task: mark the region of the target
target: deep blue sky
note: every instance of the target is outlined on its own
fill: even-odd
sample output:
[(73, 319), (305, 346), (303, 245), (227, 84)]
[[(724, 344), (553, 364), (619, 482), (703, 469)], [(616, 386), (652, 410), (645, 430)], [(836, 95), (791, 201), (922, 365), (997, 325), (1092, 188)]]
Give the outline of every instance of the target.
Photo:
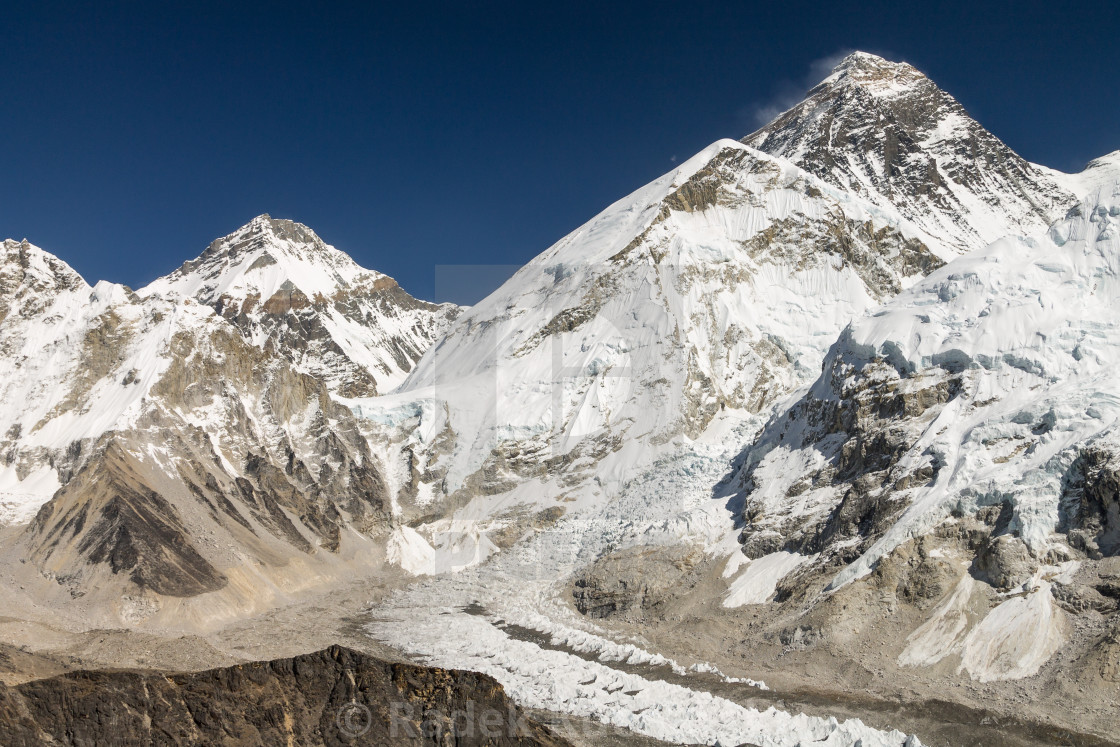
[(720, 137), (740, 137), (755, 129), (757, 114), (807, 87), (814, 63), (855, 47), (910, 61), (963, 102), (978, 120), (1028, 159), (1068, 171), (1120, 146), (1120, 10), (1117, 3), (874, 3), (690, 3), (441, 4), (247, 3), (3, 3), (0, 7), (0, 237), (27, 238), (66, 259), (91, 282), (104, 278), (138, 287), (200, 253), (207, 244), (263, 212), (304, 222), (366, 266), (390, 273), (415, 295), (433, 298), (437, 265), (522, 264), (607, 205)]

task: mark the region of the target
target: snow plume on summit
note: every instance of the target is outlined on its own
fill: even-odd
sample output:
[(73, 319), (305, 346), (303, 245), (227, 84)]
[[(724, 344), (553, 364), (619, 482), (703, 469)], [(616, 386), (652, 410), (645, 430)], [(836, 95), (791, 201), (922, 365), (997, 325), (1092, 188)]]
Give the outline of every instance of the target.
[(1038, 233), (1083, 197), (1066, 177), (1026, 162), (973, 119), (956, 100), (910, 64), (892, 62), (868, 53), (855, 52), (842, 59), (825, 79), (808, 91), (805, 99), (742, 141), (749, 145), (790, 160), (837, 187), (859, 195), (882, 207), (891, 206), (959, 254), (971, 250), (1007, 235)]
[(804, 99), (805, 91), (829, 75), (834, 68), (854, 50), (844, 50), (809, 62), (807, 74), (797, 81), (789, 80), (780, 81), (776, 86), (776, 90), (770, 100), (762, 104), (756, 104), (750, 110), (751, 125), (755, 128), (761, 128), (777, 119), (782, 114), (798, 105)]

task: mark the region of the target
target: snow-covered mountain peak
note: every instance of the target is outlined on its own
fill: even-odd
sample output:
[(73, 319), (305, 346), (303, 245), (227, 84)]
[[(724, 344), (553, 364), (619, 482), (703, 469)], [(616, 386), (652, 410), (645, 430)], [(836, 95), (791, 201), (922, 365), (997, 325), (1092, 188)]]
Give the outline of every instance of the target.
[[(444, 489), (469, 495), (502, 490), (505, 470), (531, 475), (548, 458), (556, 461), (551, 473), (571, 481), (626, 472), (630, 459), (644, 459), (678, 437), (696, 438), (725, 412), (758, 412), (816, 373), (831, 341), (845, 322), (940, 266), (939, 247), (893, 209), (881, 209), (833, 187), (791, 163), (732, 140), (720, 140), (668, 173), (615, 203), (534, 259), (491, 295), (470, 309), (424, 358), (391, 401), (369, 402), (370, 418), (387, 423), (425, 399), (421, 439), (442, 438), (450, 453), (438, 456), (429, 472)], [(614, 473), (604, 460), (623, 466)]]
[(0, 294), (7, 295), (15, 290), (13, 283), (26, 284), (42, 288), (76, 289), (87, 286), (84, 279), (64, 261), (25, 240), (20, 241), (5, 239), (2, 244), (2, 253), (0, 253)]
[(234, 302), (244, 307), (288, 300), (296, 290), (308, 300), (319, 296), (330, 298), (357, 285), (388, 284), (394, 282), (380, 273), (362, 268), (345, 253), (326, 243), (307, 226), (290, 220), (275, 219), (264, 213), (227, 236), (215, 241), (196, 259), (188, 262), (171, 274), (154, 282), (141, 291), (141, 295), (172, 294), (195, 298), (203, 303)]
[(91, 290), (82, 277), (65, 262), (25, 240), (17, 241), (8, 239), (0, 245), (0, 323), (10, 315), (18, 314), (23, 316), (34, 315), (55, 304), (63, 297), (80, 297)]
[(457, 306), (429, 304), (411, 297), (389, 276), (360, 266), (348, 255), (325, 242), (306, 225), (262, 214), (229, 235), (213, 242), (199, 257), (139, 291), (141, 297), (191, 298), (212, 308), (236, 326), (253, 345), (277, 348), (301, 370), (323, 379), (333, 392), (347, 396), (363, 396), (386, 391), (396, 386), (457, 313)]
[(834, 67), (831, 74), (817, 87), (860, 86), (872, 94), (880, 96), (893, 96), (904, 95), (920, 85), (933, 85), (927, 77), (908, 63), (903, 62), (897, 63), (869, 53), (856, 51), (846, 57)]
[(1036, 234), (1044, 230), (1080, 198), (1077, 179), (1028, 163), (974, 120), (958, 101), (909, 64), (891, 62), (867, 53), (854, 53), (841, 62), (827, 78), (808, 92), (805, 99), (764, 127), (743, 139), (744, 143), (793, 162), (836, 187), (858, 194), (878, 206), (892, 207), (961, 254), (979, 248), (1004, 236)]

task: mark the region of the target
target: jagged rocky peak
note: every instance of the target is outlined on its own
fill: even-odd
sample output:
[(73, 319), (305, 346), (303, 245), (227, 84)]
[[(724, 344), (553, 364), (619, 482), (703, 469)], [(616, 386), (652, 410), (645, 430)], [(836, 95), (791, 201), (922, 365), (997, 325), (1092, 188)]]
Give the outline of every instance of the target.
[(826, 79), (811, 89), (800, 103), (742, 141), (751, 146), (788, 159), (839, 188), (854, 192), (883, 207), (892, 206), (933, 236), (941, 238), (958, 253), (979, 248), (1003, 236), (1037, 232), (1061, 217), (1080, 195), (1074, 179), (1027, 162), (974, 120), (959, 102), (911, 65), (858, 51), (843, 59)]
[(231, 234), (215, 241), (197, 258), (187, 262), (173, 273), (154, 282), (145, 290), (146, 294), (169, 293), (192, 297), (205, 304), (238, 302), (248, 311), (278, 295), (288, 297), (295, 291), (309, 300), (321, 296), (328, 299), (355, 286), (373, 287), (396, 284), (389, 277), (359, 266), (350, 256), (326, 243), (309, 227), (291, 220), (278, 219), (262, 214)]
[(458, 313), (457, 306), (432, 304), (413, 298), (388, 275), (361, 267), (350, 256), (328, 244), (306, 225), (263, 214), (229, 235), (213, 242), (200, 256), (140, 291), (144, 297), (192, 298), (211, 307), (238, 328), (254, 345), (270, 348), (292, 361), (299, 370), (324, 380), (335, 394), (349, 397), (370, 396), (386, 392), (396, 386)]
[(30, 243), (25, 239), (21, 241), (7, 239), (2, 242), (2, 254), (0, 254), (0, 298), (6, 299), (23, 290), (45, 291), (50, 290), (71, 290), (84, 289), (88, 287), (82, 277), (64, 261)]
[[(789, 158), (823, 176), (836, 176), (811, 159), (812, 155), (828, 156), (824, 161), (831, 161), (847, 147), (866, 143), (871, 139), (882, 140), (891, 133), (908, 135), (917, 145), (962, 135), (975, 123), (956, 100), (910, 64), (892, 62), (868, 53), (856, 52), (844, 58), (821, 83), (810, 89), (804, 100), (761, 129), (745, 138), (744, 142), (767, 152)], [(994, 140), (994, 136), (984, 130), (983, 135)]]
[(833, 69), (832, 73), (821, 85), (858, 85), (875, 94), (887, 96), (895, 96), (903, 94), (919, 85), (933, 85), (926, 76), (906, 62), (895, 63), (873, 54), (857, 51), (848, 55)]

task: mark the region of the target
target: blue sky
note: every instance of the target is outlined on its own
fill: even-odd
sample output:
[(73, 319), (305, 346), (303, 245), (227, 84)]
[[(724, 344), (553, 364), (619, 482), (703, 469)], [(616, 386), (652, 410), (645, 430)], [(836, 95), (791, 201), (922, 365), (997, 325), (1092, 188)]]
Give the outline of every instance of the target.
[[(473, 301), (501, 278), (609, 204), (720, 137), (741, 137), (756, 128), (758, 118), (807, 87), (825, 59), (856, 48), (911, 62), (958, 98), (981, 123), (1030, 160), (1068, 171), (1119, 147), (1120, 10), (1115, 2), (877, 3), (576, 3), (557, 4), (321, 3), (5, 3), (0, 12), (4, 33), (0, 70), (0, 237), (27, 238), (68, 261), (91, 282), (104, 278), (138, 287), (200, 253), (208, 243), (263, 212), (304, 222), (364, 265), (391, 274), (417, 296)], [(441, 265), (492, 265), (450, 291), (436, 289)]]

